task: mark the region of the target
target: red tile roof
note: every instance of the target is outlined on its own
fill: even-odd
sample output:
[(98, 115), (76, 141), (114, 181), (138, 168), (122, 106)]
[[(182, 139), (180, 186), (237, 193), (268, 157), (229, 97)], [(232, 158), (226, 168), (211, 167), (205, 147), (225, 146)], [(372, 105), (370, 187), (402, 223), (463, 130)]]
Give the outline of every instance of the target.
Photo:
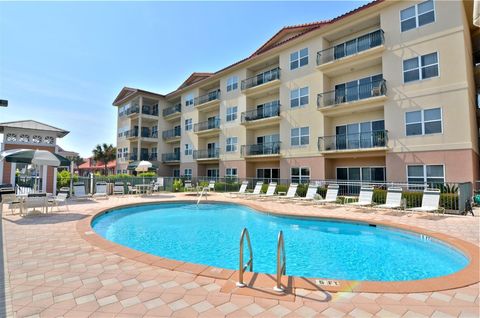
[[(105, 168), (103, 163), (101, 162), (96, 162), (92, 159), (94, 158), (85, 158), (86, 161), (80, 165), (78, 167), (79, 170), (102, 170)], [(116, 167), (116, 160), (115, 160), (108, 162), (107, 167), (109, 169), (111, 169)]]

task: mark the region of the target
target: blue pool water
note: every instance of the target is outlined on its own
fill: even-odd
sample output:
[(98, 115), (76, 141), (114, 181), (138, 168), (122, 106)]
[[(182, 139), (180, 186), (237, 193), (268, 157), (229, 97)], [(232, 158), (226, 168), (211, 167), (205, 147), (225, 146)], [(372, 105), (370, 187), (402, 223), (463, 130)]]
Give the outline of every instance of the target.
[(387, 281), (413, 280), (436, 277), (450, 274), (460, 270), (469, 263), (464, 255), (443, 243), (415, 234), (384, 227), (374, 227), (364, 224), (323, 220), (300, 219), (274, 216), (259, 213), (247, 207), (230, 204), (202, 204), (198, 206), (186, 203), (166, 203), (154, 205), (146, 205), (117, 209), (94, 219), (92, 226), (97, 233), (109, 240), (137, 250), (172, 259), (238, 270), (239, 238), (242, 228), (247, 227), (250, 233), (254, 256), (254, 272), (275, 273), (276, 263), (276, 247), (277, 237), (280, 230), (284, 233), (288, 275), (337, 279)]

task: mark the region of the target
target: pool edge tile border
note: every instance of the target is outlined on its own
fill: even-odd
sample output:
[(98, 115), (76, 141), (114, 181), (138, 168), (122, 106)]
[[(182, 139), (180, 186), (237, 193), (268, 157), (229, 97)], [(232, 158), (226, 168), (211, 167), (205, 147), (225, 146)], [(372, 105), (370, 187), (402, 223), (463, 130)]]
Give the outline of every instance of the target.
[[(279, 216), (299, 218), (326, 219), (348, 222), (356, 222), (364, 224), (373, 224), (377, 226), (383, 226), (428, 236), (453, 247), (462, 252), (469, 260), (467, 267), (455, 273), (441, 277), (410, 281), (383, 282), (379, 281), (356, 281), (329, 279), (324, 277), (314, 278), (309, 278), (293, 276), (284, 276), (290, 282), (292, 289), (299, 288), (310, 290), (318, 290), (332, 292), (404, 293), (410, 293), (431, 292), (461, 288), (480, 282), (480, 274), (478, 270), (480, 266), (480, 247), (474, 244), (449, 235), (414, 226), (396, 223), (384, 220), (366, 221), (359, 218), (344, 217), (320, 217), (307, 214), (291, 214), (267, 209), (248, 200), (243, 200), (239, 202), (234, 202), (251, 208), (259, 212)], [(91, 226), (92, 221), (98, 216), (115, 209), (142, 205), (172, 203), (194, 203), (195, 199), (179, 199), (156, 200), (125, 204), (120, 204), (106, 208), (99, 208), (89, 213), (87, 217), (77, 221), (76, 226), (77, 231), (82, 238), (94, 246), (115, 254), (149, 265), (205, 277), (224, 280), (228, 283), (234, 282), (238, 276), (238, 271), (191, 263), (165, 258), (138, 251), (122, 245), (107, 240), (96, 233)], [(248, 288), (272, 288), (271, 283), (267, 284), (265, 279), (246, 280)], [(315, 282), (319, 279), (339, 282), (337, 286), (319, 285)], [(205, 203), (232, 203), (225, 200), (221, 200), (216, 198), (210, 199)], [(245, 277), (262, 277), (263, 273), (247, 272)]]

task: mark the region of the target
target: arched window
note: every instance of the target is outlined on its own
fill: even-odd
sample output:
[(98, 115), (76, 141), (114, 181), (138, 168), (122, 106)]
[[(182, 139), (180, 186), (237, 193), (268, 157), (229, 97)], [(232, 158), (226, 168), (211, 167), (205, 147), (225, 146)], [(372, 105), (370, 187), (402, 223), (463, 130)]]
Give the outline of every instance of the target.
[(28, 143), (30, 140), (30, 138), (28, 134), (21, 134), (19, 140), (21, 142)]
[(54, 138), (50, 136), (46, 136), (44, 139), (44, 142), (47, 144), (54, 144)]
[(6, 141), (9, 142), (13, 142), (17, 141), (17, 135), (13, 133), (8, 133), (6, 137)]
[(36, 143), (37, 144), (42, 142), (42, 137), (38, 135), (34, 135), (32, 138), (33, 143)]

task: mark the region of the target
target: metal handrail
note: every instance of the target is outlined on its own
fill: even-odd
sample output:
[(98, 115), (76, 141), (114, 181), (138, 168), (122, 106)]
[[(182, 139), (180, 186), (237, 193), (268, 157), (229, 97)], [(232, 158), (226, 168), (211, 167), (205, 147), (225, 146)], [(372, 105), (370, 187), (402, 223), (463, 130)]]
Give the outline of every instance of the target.
[(245, 79), (241, 81), (241, 89), (242, 91), (256, 86), (270, 82), (274, 80), (280, 79), (280, 69), (281, 68), (277, 67), (272, 69), (256, 75)]
[(181, 113), (181, 105), (180, 103), (163, 109), (162, 113), (164, 117), (167, 116), (171, 115), (175, 113)]
[(387, 95), (387, 88), (385, 78), (380, 80), (372, 81), (356, 85), (357, 86), (348, 87), (344, 90), (334, 90), (321, 93), (317, 94), (317, 108), (319, 108), (341, 104), (365, 99), (374, 97), (383, 96)]
[(286, 257), (284, 243), (283, 231), (280, 231), (278, 236), (277, 251), (277, 266), (276, 285), (274, 288), (275, 291), (280, 292), (284, 292), (284, 288), (282, 287), (281, 282), (282, 275), (286, 275)]
[[(239, 279), (237, 283), (235, 284), (239, 287), (245, 287), (246, 285), (243, 280), (243, 274), (248, 267), (250, 272), (254, 271), (253, 270), (253, 252), (249, 235), (247, 228), (244, 228), (241, 233), (240, 240), (239, 249), (240, 247), (239, 262)], [(250, 256), (248, 262), (244, 264), (244, 259), (243, 255), (244, 247), (244, 241), (245, 237), (246, 237)]]

